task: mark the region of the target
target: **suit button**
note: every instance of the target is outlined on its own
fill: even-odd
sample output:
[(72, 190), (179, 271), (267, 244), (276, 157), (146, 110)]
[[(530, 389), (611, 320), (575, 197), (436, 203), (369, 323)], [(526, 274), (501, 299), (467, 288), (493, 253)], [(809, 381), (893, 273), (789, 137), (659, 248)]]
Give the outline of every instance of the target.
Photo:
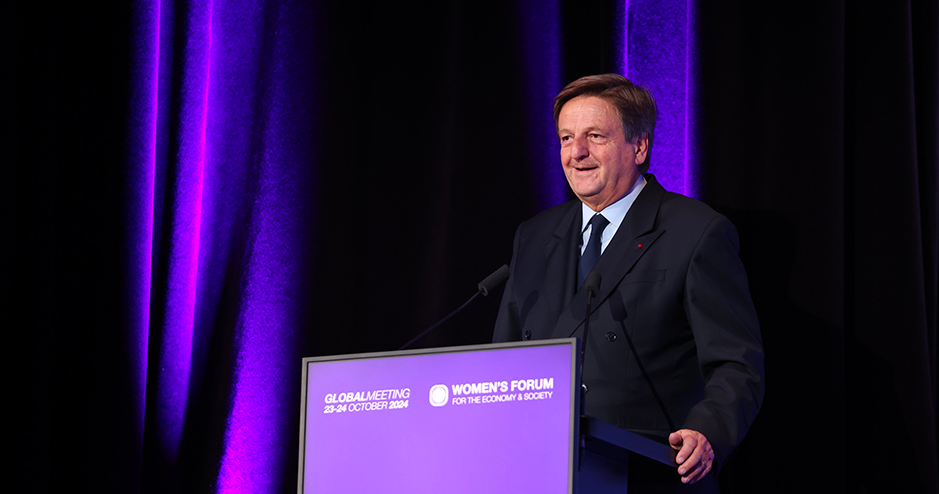
[(609, 342), (613, 342), (617, 339), (617, 335), (616, 334), (612, 332), (609, 332), (605, 334), (606, 338)]
[(524, 336), (526, 340), (530, 340), (532, 336), (532, 334), (530, 330), (526, 330)]

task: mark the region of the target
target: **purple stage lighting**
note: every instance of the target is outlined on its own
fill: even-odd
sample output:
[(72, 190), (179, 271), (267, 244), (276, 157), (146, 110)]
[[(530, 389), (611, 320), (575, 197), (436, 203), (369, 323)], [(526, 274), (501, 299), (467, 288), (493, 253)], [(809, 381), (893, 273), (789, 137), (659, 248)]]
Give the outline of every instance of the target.
[(697, 194), (697, 180), (695, 130), (695, 97), (694, 0), (624, 0), (619, 10), (622, 14), (621, 57), (620, 73), (634, 82), (650, 90), (656, 99), (658, 113), (650, 172), (654, 174), (666, 189), (693, 197)]
[(524, 95), (525, 113), (528, 119), (526, 148), (533, 190), (537, 191), (535, 210), (542, 210), (568, 200), (568, 185), (561, 166), (558, 150), (559, 146), (552, 113), (554, 96), (562, 89), (561, 72), (559, 4), (557, 0), (547, 0), (543, 2), (518, 2), (517, 7), (521, 38), (517, 46), (519, 56), (524, 65), (524, 79), (520, 81), (520, 93)]

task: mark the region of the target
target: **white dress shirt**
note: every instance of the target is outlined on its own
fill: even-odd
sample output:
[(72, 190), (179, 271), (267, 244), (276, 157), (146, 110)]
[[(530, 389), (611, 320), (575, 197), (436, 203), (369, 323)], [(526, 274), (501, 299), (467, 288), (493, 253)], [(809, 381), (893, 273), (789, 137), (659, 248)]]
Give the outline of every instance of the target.
[(589, 223), (594, 214), (600, 213), (610, 222), (601, 233), (601, 255), (615, 234), (630, 208), (647, 182), (643, 175), (641, 175), (629, 192), (617, 201), (598, 212), (594, 211), (587, 205), (582, 203), (582, 239), (580, 247), (580, 252), (582, 255), (589, 239), (592, 228)]

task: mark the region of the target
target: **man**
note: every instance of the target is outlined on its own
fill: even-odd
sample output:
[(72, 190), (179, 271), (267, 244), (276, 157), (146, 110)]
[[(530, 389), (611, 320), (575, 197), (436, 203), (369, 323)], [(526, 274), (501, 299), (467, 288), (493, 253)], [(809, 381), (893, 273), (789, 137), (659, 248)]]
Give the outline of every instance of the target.
[(738, 256), (737, 231), (727, 219), (700, 202), (664, 190), (648, 170), (657, 109), (650, 93), (617, 74), (587, 76), (569, 84), (555, 99), (554, 116), (561, 147), (561, 164), (577, 200), (550, 208), (518, 226), (509, 277), (494, 332), (494, 342), (582, 336), (587, 301), (582, 282), (593, 269), (602, 276), (598, 295), (593, 301), (583, 374), (587, 414), (625, 428), (668, 441), (677, 452), (678, 469), (656, 473), (653, 465), (631, 468), (631, 490), (674, 488), (680, 492), (687, 483), (704, 492), (717, 490), (716, 471), (744, 437), (763, 399), (763, 353), (757, 318), (749, 294), (747, 278)]

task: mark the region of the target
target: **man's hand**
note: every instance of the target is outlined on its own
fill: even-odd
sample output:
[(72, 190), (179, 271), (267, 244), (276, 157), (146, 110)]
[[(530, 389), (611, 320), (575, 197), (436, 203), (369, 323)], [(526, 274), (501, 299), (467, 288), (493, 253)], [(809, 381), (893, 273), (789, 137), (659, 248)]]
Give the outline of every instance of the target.
[(706, 437), (699, 432), (688, 429), (682, 429), (670, 434), (668, 439), (672, 448), (678, 451), (676, 458), (678, 465), (678, 472), (682, 477), (682, 483), (692, 484), (700, 480), (711, 470), (715, 456), (712, 448)]

